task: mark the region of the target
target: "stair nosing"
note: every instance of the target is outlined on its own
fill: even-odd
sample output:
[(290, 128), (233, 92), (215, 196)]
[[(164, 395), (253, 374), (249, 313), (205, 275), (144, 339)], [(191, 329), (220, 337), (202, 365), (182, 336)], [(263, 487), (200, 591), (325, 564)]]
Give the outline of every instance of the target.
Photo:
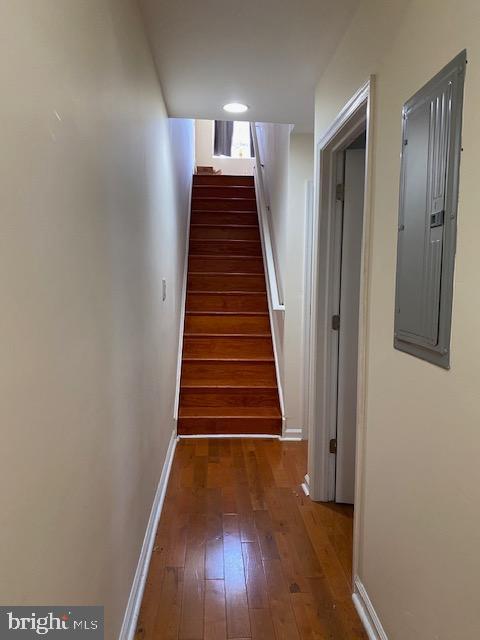
[(210, 419), (209, 420), (217, 419), (224, 420), (233, 420), (244, 419), (249, 420), (251, 419), (260, 420), (264, 419), (269, 420), (275, 419), (281, 420), (281, 414), (271, 415), (217, 415), (187, 415), (187, 416), (179, 414), (179, 418), (183, 420)]
[(251, 243), (260, 244), (261, 240), (240, 239), (216, 238), (204, 238), (206, 239), (198, 238), (190, 238), (190, 241), (197, 241), (199, 240), (203, 242), (222, 242), (247, 243)]
[(238, 228), (243, 229), (247, 228), (257, 229), (260, 227), (256, 224), (250, 225), (224, 224), (206, 223), (191, 223), (190, 227), (203, 228)]
[(263, 317), (269, 315), (269, 312), (245, 311), (208, 311), (202, 310), (200, 311), (185, 311), (185, 315), (201, 316), (208, 315), (222, 315), (229, 316), (233, 315), (244, 316), (242, 315), (251, 316), (259, 316)]
[(188, 275), (215, 275), (230, 276), (234, 275), (243, 276), (264, 276), (264, 273), (240, 272), (227, 272), (219, 271), (215, 272), (209, 271), (188, 271)]
[(222, 196), (200, 196), (192, 195), (192, 202), (199, 200), (203, 200), (216, 201), (220, 200), (233, 201), (238, 202), (236, 201), (241, 201), (256, 202), (256, 197), (245, 198)]
[(249, 291), (235, 290), (221, 291), (214, 290), (216, 291), (210, 290), (188, 290), (186, 295), (199, 295), (197, 294), (204, 295), (253, 295), (266, 296), (266, 291)]
[(223, 358), (217, 357), (218, 358), (206, 357), (199, 357), (193, 358), (189, 356), (182, 358), (182, 362), (194, 362), (215, 363), (219, 362), (223, 363), (227, 362), (236, 363), (257, 363), (261, 364), (274, 362), (274, 358), (270, 357), (260, 358), (256, 356), (250, 358), (246, 357), (242, 358), (234, 357), (231, 358), (227, 357)]
[(279, 390), (277, 385), (268, 386), (264, 385), (255, 386), (251, 385), (250, 386), (240, 385), (224, 385), (218, 384), (210, 385), (202, 384), (200, 385), (181, 385), (180, 390), (192, 389), (198, 391), (199, 389), (203, 389), (213, 391), (220, 389), (227, 389), (234, 390), (243, 389), (246, 391), (254, 389), (257, 391), (260, 390)]
[(257, 210), (228, 210), (220, 209), (216, 210), (202, 209), (194, 209), (192, 206), (191, 212), (192, 214), (197, 213), (212, 213), (219, 214), (217, 213), (240, 214), (257, 214)]
[(273, 337), (271, 333), (194, 333), (190, 332), (190, 333), (185, 332), (183, 337), (194, 338), (269, 338)]
[(271, 338), (273, 334), (269, 333), (185, 333), (183, 337), (190, 338), (255, 338), (259, 340), (263, 338)]
[(255, 189), (254, 185), (243, 185), (239, 184), (237, 185), (195, 185), (193, 186), (201, 187), (205, 187), (209, 188), (213, 187), (226, 188), (228, 187), (233, 188), (239, 188), (244, 189), (242, 188), (251, 189)]

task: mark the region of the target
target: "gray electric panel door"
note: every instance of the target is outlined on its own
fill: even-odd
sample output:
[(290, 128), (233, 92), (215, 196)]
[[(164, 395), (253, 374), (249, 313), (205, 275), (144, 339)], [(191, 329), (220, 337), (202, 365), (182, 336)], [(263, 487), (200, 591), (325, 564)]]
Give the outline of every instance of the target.
[(404, 105), (397, 263), (395, 330), (394, 344), (396, 348), (444, 367), (448, 368), (450, 363), (450, 333), (455, 249), (459, 162), (461, 150), (461, 122), (466, 52), (462, 52)]

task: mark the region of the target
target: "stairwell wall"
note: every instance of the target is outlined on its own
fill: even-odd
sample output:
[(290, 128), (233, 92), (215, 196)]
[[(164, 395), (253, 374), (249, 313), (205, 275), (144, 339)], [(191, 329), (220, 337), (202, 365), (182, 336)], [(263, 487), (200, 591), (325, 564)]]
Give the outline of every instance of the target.
[[(1, 207), (0, 260), (0, 389), (0, 504), (0, 601), (4, 604), (104, 604), (108, 640), (118, 637), (150, 511), (172, 431), (181, 293), (194, 148), (194, 129), (192, 121), (169, 121), (136, 4), (133, 0), (87, 0), (83, 1), (29, 0), (0, 3), (0, 74), (2, 78), (0, 178)], [(161, 279), (167, 278), (167, 300), (162, 302)]]
[(313, 134), (297, 134), (293, 131), (290, 137), (288, 172), (287, 253), (286, 257), (287, 265), (285, 272), (285, 319), (284, 342), (285, 399), (286, 427), (307, 439), (307, 415), (305, 403), (305, 388), (309, 381), (305, 377), (308, 354), (304, 352), (308, 345), (304, 344), (305, 332), (307, 328), (309, 311), (306, 307), (308, 296), (305, 290), (306, 272), (312, 265), (308, 264), (308, 246), (311, 241), (307, 236), (307, 182), (313, 180), (314, 148)]
[(269, 123), (256, 123), (261, 162), (264, 164), (263, 173), (266, 195), (270, 209), (272, 244), (275, 255), (280, 288), (285, 308), (283, 312), (274, 312), (274, 318), (277, 340), (279, 364), (284, 403), (286, 434), (300, 437), (307, 437), (304, 389), (307, 382), (304, 378), (305, 362), (304, 344), (305, 312), (305, 259), (307, 242), (305, 225), (306, 209), (306, 181), (313, 179), (313, 134), (296, 134), (290, 125)]

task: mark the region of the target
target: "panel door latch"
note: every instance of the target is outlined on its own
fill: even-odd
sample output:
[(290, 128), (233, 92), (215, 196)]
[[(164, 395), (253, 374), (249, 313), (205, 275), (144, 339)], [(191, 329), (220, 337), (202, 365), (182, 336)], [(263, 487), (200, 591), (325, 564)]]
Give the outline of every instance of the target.
[(333, 454), (336, 454), (337, 452), (337, 439), (335, 438), (331, 438), (329, 444), (329, 452)]
[(340, 315), (333, 315), (332, 318), (332, 329), (335, 331), (339, 331), (340, 327)]
[(444, 224), (444, 210), (441, 210), (430, 214), (430, 227), (433, 228), (441, 226)]

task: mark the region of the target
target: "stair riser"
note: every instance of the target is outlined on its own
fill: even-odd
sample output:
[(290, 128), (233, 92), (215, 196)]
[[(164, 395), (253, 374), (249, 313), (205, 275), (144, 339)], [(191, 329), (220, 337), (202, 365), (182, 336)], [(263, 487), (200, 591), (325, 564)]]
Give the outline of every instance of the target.
[(222, 291), (241, 291), (262, 292), (266, 290), (265, 279), (263, 274), (252, 274), (240, 275), (228, 274), (224, 275), (220, 274), (211, 275), (201, 274), (188, 274), (188, 291), (211, 291), (215, 292)]
[(237, 258), (225, 258), (213, 256), (211, 257), (200, 257), (190, 256), (189, 261), (189, 272), (200, 272), (211, 273), (215, 272), (222, 273), (251, 273), (264, 274), (263, 261), (261, 257)]
[(196, 174), (193, 178), (193, 182), (194, 186), (199, 185), (215, 185), (224, 186), (228, 185), (249, 186), (254, 187), (254, 180), (253, 176), (244, 176), (205, 174)]
[(250, 388), (247, 390), (221, 389), (217, 390), (205, 389), (200, 390), (186, 389), (181, 390), (180, 402), (182, 407), (239, 407), (270, 407), (278, 409), (279, 405), (277, 390), (273, 389)]
[(260, 241), (260, 236), (258, 226), (254, 227), (230, 226), (198, 226), (192, 225), (190, 232), (190, 239), (216, 239), (239, 240), (253, 240)]
[(270, 329), (269, 316), (225, 316), (203, 315), (196, 316), (186, 315), (185, 322), (185, 333), (234, 334), (270, 334)]
[(204, 240), (190, 240), (190, 255), (230, 255), (253, 256), (262, 256), (261, 243), (253, 241), (239, 241), (217, 240), (206, 241)]
[(183, 352), (183, 358), (202, 358), (206, 359), (211, 358), (250, 358), (255, 359), (268, 358), (273, 359), (273, 350), (270, 338), (252, 338), (244, 337), (232, 338), (226, 337), (222, 338), (218, 337), (212, 338), (190, 337), (186, 337), (184, 341)]
[(255, 191), (254, 187), (233, 185), (229, 186), (214, 185), (210, 186), (206, 185), (194, 185), (193, 190), (193, 197), (197, 197), (234, 198), (246, 198), (255, 199)]
[(234, 199), (224, 198), (192, 198), (192, 211), (256, 211), (256, 201), (253, 199), (246, 199), (238, 198)]
[(183, 407), (270, 407), (278, 409), (278, 397), (276, 389), (255, 389), (254, 387), (245, 391), (244, 389), (222, 389), (214, 390), (204, 389), (200, 390), (190, 389), (182, 389), (180, 396), (180, 402)]
[(182, 371), (181, 384), (186, 385), (211, 386), (222, 385), (241, 386), (245, 385), (254, 386), (274, 386), (276, 382), (274, 363), (230, 362), (183, 362)]
[(281, 419), (273, 418), (195, 418), (180, 418), (178, 422), (178, 433), (181, 435), (224, 434), (257, 434), (280, 435), (281, 431)]
[(193, 212), (191, 216), (191, 224), (223, 224), (246, 225), (258, 225), (258, 217), (256, 212), (234, 212), (207, 211), (203, 212)]
[(218, 312), (222, 311), (229, 312), (238, 311), (261, 312), (268, 312), (268, 307), (266, 295), (252, 295), (237, 293), (230, 295), (199, 293), (190, 292), (187, 296), (186, 311), (213, 311)]

